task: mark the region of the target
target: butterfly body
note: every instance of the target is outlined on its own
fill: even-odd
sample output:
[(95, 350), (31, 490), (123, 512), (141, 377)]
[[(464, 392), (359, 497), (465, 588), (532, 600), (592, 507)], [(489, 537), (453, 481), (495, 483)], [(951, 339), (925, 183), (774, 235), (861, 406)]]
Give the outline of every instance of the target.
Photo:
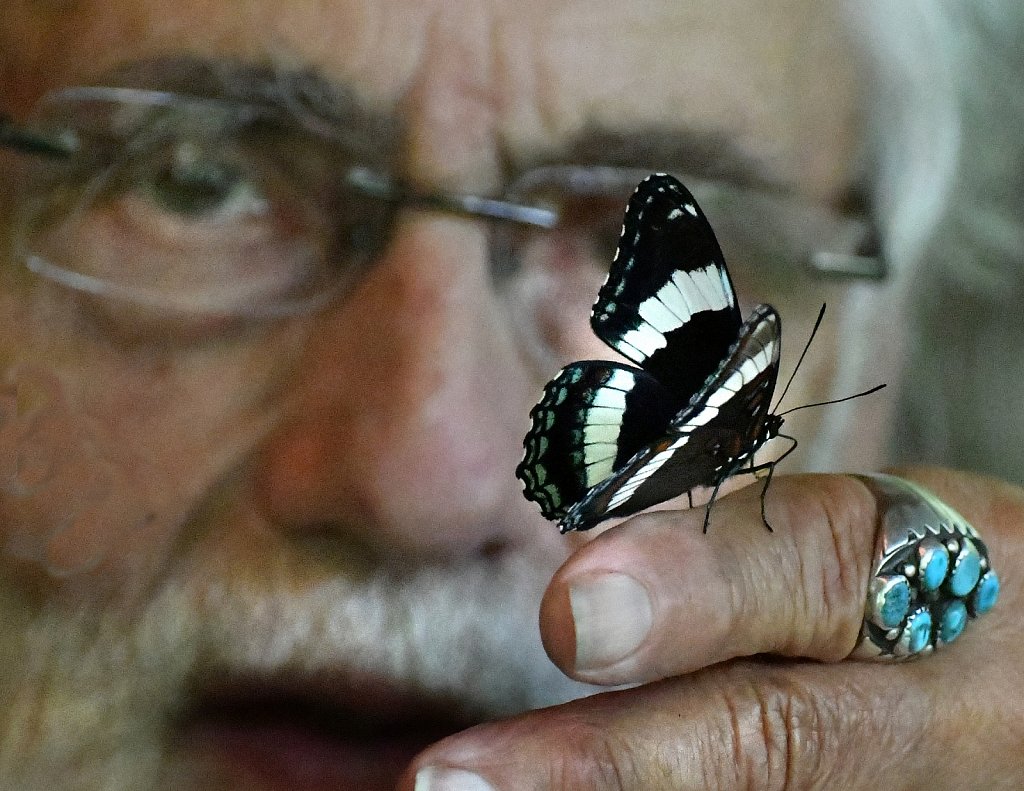
[(591, 325), (597, 336), (636, 365), (594, 360), (571, 363), (550, 382), (531, 414), (532, 426), (524, 441), (525, 457), (517, 469), (527, 497), (538, 502), (545, 517), (559, 521), (561, 531), (589, 529), (605, 519), (626, 516), (695, 489), (713, 487), (712, 501), (723, 481), (743, 470), (773, 469), (754, 465), (755, 452), (780, 431), (782, 418), (769, 412), (779, 367), (782, 322), (772, 306), (760, 304), (745, 323), (741, 321), (733, 286), (712, 229), (690, 193), (673, 177), (658, 173), (640, 184), (627, 206), (619, 248), (591, 315)]

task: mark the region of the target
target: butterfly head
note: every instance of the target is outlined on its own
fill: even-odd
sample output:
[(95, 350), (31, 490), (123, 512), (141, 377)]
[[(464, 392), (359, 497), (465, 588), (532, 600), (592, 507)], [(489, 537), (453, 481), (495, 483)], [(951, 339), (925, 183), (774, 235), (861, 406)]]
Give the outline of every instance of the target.
[(765, 420), (758, 443), (761, 444), (778, 436), (785, 419), (781, 415), (773, 414), (769, 414)]

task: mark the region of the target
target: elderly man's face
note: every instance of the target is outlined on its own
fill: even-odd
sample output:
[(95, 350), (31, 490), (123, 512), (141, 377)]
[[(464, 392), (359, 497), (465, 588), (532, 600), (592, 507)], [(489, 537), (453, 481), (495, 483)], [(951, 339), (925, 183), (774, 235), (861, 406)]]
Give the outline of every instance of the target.
[[(0, 588), (4, 619), (0, 640), (0, 777), (8, 787), (150, 787), (387, 788), (415, 751), (462, 724), (583, 694), (549, 665), (538, 643), (535, 610), (547, 579), (572, 548), (523, 498), (514, 474), (529, 410), (545, 380), (570, 359), (609, 355), (587, 329), (588, 312), (603, 275), (597, 260), (554, 238), (511, 271), (496, 273), (484, 223), (420, 210), (401, 211), (373, 264), (344, 295), (313, 312), (243, 323), (161, 314), (129, 301), (104, 299), (33, 274), (24, 264), (37, 245), (59, 252), (59, 262), (156, 268), (173, 283), (183, 262), (239, 287), (267, 271), (305, 230), (301, 194), (236, 192), (203, 213), (154, 192), (152, 171), (127, 169), (88, 197), (68, 201), (67, 219), (35, 218), (22, 191), (36, 164), (5, 154), (4, 258), (0, 264)], [(853, 62), (830, 4), (792, 0), (765, 16), (744, 3), (209, 2), (184, 6), (138, 0), (57, 4), (12, 0), (0, 27), (3, 104), (22, 118), (47, 90), (113, 81), (141, 88), (188, 89), (190, 72), (219, 75), (223, 85), (300, 84), (346, 100), (319, 138), (336, 144), (348, 114), (395, 131), (377, 158), (422, 188), (491, 194), (538, 161), (628, 162), (726, 179), (769, 181), (822, 207), (840, 203), (852, 183), (857, 133)], [(803, 282), (765, 292), (739, 281), (747, 305), (768, 295), (784, 315), (789, 350), (801, 344), (825, 290)], [(828, 365), (802, 373), (805, 394), (827, 391)], [(836, 340), (825, 335), (818, 359), (833, 360)], [(296, 150), (266, 153), (299, 161)], [(810, 440), (814, 422), (795, 429)]]

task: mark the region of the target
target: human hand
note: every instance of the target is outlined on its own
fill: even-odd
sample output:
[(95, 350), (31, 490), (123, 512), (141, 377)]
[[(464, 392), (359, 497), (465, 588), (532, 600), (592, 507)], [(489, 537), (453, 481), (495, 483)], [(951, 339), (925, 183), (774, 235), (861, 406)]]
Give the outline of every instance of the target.
[(998, 607), (972, 623), (955, 642), (916, 662), (886, 663), (846, 660), (858, 640), (875, 544), (878, 504), (868, 487), (855, 477), (830, 475), (777, 478), (768, 497), (768, 516), (776, 532), (768, 533), (761, 524), (757, 485), (717, 502), (710, 534), (701, 535), (702, 509), (640, 515), (584, 544), (554, 576), (541, 607), (541, 630), (549, 655), (569, 676), (601, 684), (640, 684), (469, 729), (442, 741), (419, 756), (399, 787), (417, 791), (508, 791), (523, 789), (651, 790), (720, 789), (1019, 789), (1024, 783), (1024, 673), (1018, 658), (1024, 648), (1024, 626), (1016, 614), (1024, 556), (1024, 491), (994, 480), (935, 468), (902, 472), (956, 508), (979, 532), (1004, 582)]

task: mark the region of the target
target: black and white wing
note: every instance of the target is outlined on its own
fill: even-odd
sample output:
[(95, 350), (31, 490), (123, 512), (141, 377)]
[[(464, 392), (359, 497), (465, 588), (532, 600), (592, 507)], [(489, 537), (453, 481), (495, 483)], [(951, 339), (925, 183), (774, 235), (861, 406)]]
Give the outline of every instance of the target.
[(675, 395), (682, 406), (698, 391), (722, 362), (737, 337), (742, 322), (733, 287), (719, 244), (707, 219), (690, 192), (676, 178), (666, 174), (655, 174), (642, 181), (627, 204), (619, 247), (606, 280), (600, 290), (590, 318), (593, 330), (604, 342), (647, 371)]
[(781, 341), (780, 317), (770, 305), (760, 305), (741, 329), (738, 338), (715, 373), (662, 433), (570, 507), (559, 521), (562, 532), (590, 529), (605, 519), (627, 516), (700, 487), (715, 486), (739, 470), (766, 440), (771, 398), (777, 381)]
[(524, 441), (525, 455), (515, 472), (523, 483), (526, 497), (538, 503), (544, 516), (549, 519), (561, 519), (569, 508), (663, 432), (677, 413), (678, 404), (660, 383), (641, 370), (618, 363), (599, 361), (580, 361), (567, 366), (546, 386), (541, 400), (531, 411), (532, 426)]
[(545, 517), (559, 520), (562, 531), (588, 529), (608, 518), (626, 516), (700, 487), (717, 486), (746, 463), (777, 426), (768, 412), (778, 373), (780, 330), (778, 314), (769, 306), (760, 306), (745, 324), (741, 321), (734, 290), (719, 246), (708, 221), (688, 190), (673, 177), (659, 173), (642, 181), (628, 203), (619, 249), (593, 310), (590, 324), (599, 338), (642, 368), (588, 360), (570, 365), (545, 387), (543, 398), (531, 413), (532, 426), (523, 443), (527, 451), (517, 470), (528, 498), (538, 502)]

